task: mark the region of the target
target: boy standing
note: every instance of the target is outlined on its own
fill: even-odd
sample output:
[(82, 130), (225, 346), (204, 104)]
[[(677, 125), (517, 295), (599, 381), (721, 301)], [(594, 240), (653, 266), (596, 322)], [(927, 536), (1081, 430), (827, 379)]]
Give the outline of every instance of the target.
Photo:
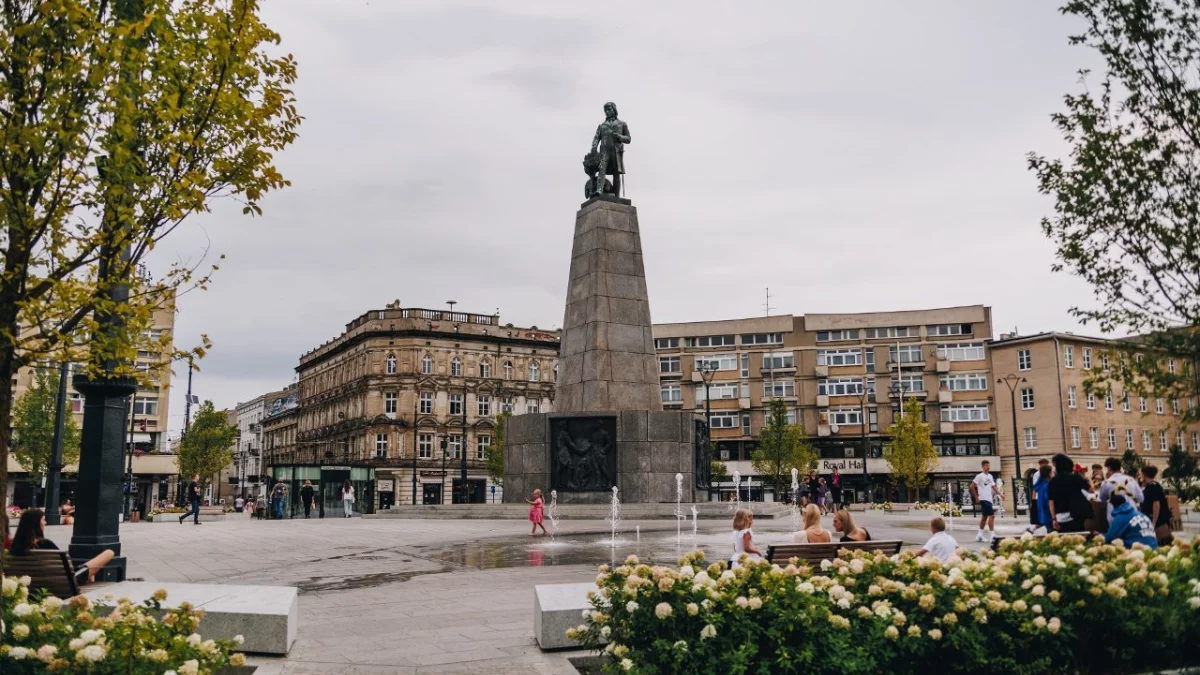
[(981, 542), (990, 542), (994, 537), (995, 510), (994, 505), (996, 483), (990, 472), (990, 463), (987, 459), (981, 462), (981, 472), (971, 481), (970, 490), (973, 499), (980, 506), (981, 518), (977, 535), (974, 541)]

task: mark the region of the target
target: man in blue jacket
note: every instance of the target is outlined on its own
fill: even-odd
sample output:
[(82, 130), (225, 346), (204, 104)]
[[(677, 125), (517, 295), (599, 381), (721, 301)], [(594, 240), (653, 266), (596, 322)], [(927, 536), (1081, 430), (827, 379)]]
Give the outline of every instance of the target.
[(1115, 492), (1110, 499), (1112, 513), (1109, 530), (1105, 535), (1105, 542), (1110, 543), (1116, 540), (1121, 540), (1127, 548), (1137, 543), (1141, 543), (1152, 549), (1157, 549), (1158, 545), (1154, 526), (1150, 519), (1135, 508), (1122, 492)]

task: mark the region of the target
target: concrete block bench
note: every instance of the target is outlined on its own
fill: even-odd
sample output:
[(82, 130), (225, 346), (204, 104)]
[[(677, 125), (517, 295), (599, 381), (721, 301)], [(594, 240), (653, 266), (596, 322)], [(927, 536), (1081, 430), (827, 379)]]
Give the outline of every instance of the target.
[(593, 582), (568, 584), (545, 584), (535, 586), (534, 625), (535, 636), (541, 650), (580, 648), (581, 644), (566, 637), (566, 631), (585, 623), (582, 617), (583, 610), (591, 609), (592, 605), (587, 598), (588, 591), (598, 591), (597, 586)]
[(296, 587), (280, 586), (239, 586), (231, 585), (145, 582), (121, 582), (96, 587), (85, 594), (93, 603), (105, 603), (104, 596), (110, 593), (117, 599), (126, 598), (137, 605), (149, 599), (156, 590), (163, 589), (167, 591), (167, 599), (163, 604), (163, 608), (175, 608), (185, 601), (206, 612), (201, 620), (198, 631), (203, 638), (230, 639), (241, 634), (245, 640), (241, 648), (244, 652), (279, 655), (286, 655), (295, 641), (298, 628), (298, 596)]

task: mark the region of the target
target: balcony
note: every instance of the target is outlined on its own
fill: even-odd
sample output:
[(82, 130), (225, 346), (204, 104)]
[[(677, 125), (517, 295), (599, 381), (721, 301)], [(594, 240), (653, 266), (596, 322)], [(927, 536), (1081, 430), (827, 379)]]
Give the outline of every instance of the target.
[(819, 407), (829, 407), (829, 395), (818, 395), (816, 398), (816, 405)]
[(938, 403), (951, 403), (953, 399), (953, 391), (946, 389), (939, 389), (938, 394)]
[(898, 369), (903, 370), (925, 370), (926, 366), (925, 361), (903, 361), (898, 363), (890, 360), (885, 363), (890, 372)]
[(948, 373), (950, 370), (950, 361), (946, 360), (940, 359), (936, 361), (936, 373)]
[(955, 427), (955, 423), (942, 421), (939, 426), (939, 432), (942, 434), (950, 434), (954, 433)]
[(751, 408), (751, 399), (747, 397), (743, 397), (738, 399), (739, 408), (743, 410), (747, 410)]
[(923, 399), (927, 398), (928, 394), (927, 390), (919, 390), (915, 391), (911, 390), (902, 391), (903, 397), (900, 391), (894, 391), (890, 390), (886, 391), (888, 399), (893, 400), (900, 400), (903, 398), (918, 398)]
[(815, 368), (815, 375), (819, 377), (827, 377), (829, 373), (829, 367), (825, 365), (816, 365)]
[(829, 425), (825, 424), (818, 425), (818, 430), (817, 435), (820, 437), (827, 437), (831, 435), (831, 429)]

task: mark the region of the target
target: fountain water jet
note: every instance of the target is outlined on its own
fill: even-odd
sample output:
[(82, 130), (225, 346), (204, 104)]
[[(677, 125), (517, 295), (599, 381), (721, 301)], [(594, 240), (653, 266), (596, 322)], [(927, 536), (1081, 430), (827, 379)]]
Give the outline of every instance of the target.
[(557, 491), (552, 489), (550, 494), (551, 498), (550, 504), (547, 513), (547, 515), (552, 524), (551, 531), (551, 540), (557, 534), (559, 518), (557, 506)]
[(735, 500), (732, 506), (732, 511), (736, 512), (740, 507), (740, 491), (741, 477), (740, 472), (735, 470), (733, 475), (734, 491)]
[(798, 502), (799, 487), (798, 476), (798, 470), (792, 467), (791, 472), (792, 482), (791, 480), (792, 497), (790, 509), (793, 526), (793, 531), (799, 531), (801, 523), (800, 512)]
[(687, 518), (683, 511), (681, 505), (683, 493), (683, 477), (682, 473), (675, 473), (677, 499), (676, 500), (676, 507), (674, 512), (677, 522), (677, 546), (681, 545), (681, 522)]
[(692, 539), (695, 540), (697, 536), (698, 522), (698, 508), (694, 503), (691, 507), (692, 535)]
[(614, 485), (611, 489), (612, 493), (611, 500), (611, 508), (609, 520), (611, 521), (611, 547), (616, 547), (616, 533), (620, 515), (620, 502), (618, 496), (618, 487)]

